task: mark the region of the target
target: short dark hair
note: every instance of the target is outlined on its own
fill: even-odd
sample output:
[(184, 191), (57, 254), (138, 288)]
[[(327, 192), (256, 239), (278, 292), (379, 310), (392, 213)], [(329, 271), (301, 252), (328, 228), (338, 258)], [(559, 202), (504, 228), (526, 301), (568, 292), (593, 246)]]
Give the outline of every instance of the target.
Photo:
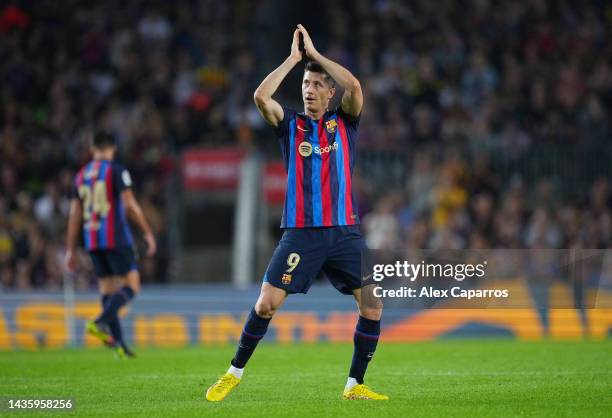
[(111, 147), (115, 147), (116, 145), (114, 137), (111, 133), (104, 131), (97, 131), (93, 136), (91, 142), (92, 147), (98, 149), (102, 149)]
[(331, 76), (323, 67), (321, 64), (315, 61), (310, 61), (305, 64), (304, 72), (308, 71), (323, 74), (324, 79), (329, 83), (331, 87), (335, 87), (335, 81)]

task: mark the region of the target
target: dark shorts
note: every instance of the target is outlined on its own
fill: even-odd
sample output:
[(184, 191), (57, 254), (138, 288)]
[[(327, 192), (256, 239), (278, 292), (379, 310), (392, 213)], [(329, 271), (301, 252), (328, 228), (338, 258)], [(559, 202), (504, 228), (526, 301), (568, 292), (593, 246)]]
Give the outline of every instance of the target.
[(362, 283), (361, 264), (362, 252), (365, 248), (365, 242), (358, 225), (321, 228), (286, 229), (273, 254), (266, 271), (263, 280), (278, 288), (284, 289), (289, 293), (307, 293), (318, 274), (323, 273), (337, 290), (344, 294), (350, 295), (354, 289), (361, 288)]
[(111, 276), (124, 276), (129, 272), (138, 269), (137, 262), (137, 258), (134, 250), (130, 247), (119, 247), (121, 248), (94, 250), (89, 252), (97, 278), (103, 278)]

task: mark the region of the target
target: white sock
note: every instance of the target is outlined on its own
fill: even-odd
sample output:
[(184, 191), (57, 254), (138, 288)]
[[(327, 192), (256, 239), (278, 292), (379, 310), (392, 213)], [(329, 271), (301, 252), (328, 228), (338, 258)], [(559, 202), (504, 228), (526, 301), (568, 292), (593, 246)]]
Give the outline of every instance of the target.
[(239, 379), (241, 379), (244, 371), (244, 368), (237, 368), (232, 365), (231, 365), (228, 370), (228, 374), (229, 373), (233, 375)]
[(345, 390), (349, 390), (351, 389), (358, 384), (357, 380), (355, 378), (349, 377), (346, 384), (345, 389)]

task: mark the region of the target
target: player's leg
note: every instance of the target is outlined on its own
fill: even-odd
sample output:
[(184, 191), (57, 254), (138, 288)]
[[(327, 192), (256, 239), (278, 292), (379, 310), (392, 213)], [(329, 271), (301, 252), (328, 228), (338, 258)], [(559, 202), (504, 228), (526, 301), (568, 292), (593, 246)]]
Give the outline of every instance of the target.
[(206, 391), (206, 399), (213, 402), (222, 400), (228, 395), (231, 390), (239, 384), (243, 374), (245, 366), (253, 353), (259, 342), (264, 336), (268, 328), (268, 326), (274, 314), (283, 304), (288, 294), (285, 290), (273, 286), (269, 283), (263, 282), (259, 297), (254, 307), (249, 314), (244, 326), (235, 355), (231, 361), (228, 371), (215, 383)]
[[(134, 357), (135, 355), (131, 349), (127, 345), (123, 337), (123, 334), (119, 316), (117, 311), (109, 323), (109, 327), (113, 337), (114, 338), (117, 351), (117, 355), (121, 358)], [(116, 288), (119, 290), (126, 286), (130, 287), (134, 292), (134, 296), (140, 292), (140, 276), (138, 270), (132, 270), (124, 277), (115, 278)]]
[[(99, 281), (99, 288), (101, 295), (101, 300), (102, 312), (103, 312), (112, 296), (120, 289), (121, 285), (120, 278), (114, 277), (110, 277)], [(114, 320), (106, 324), (113, 339), (113, 344), (108, 347), (114, 347), (118, 344), (120, 344), (123, 338), (121, 329), (118, 325), (118, 320)]]
[(321, 268), (326, 254), (322, 239), (323, 235), (320, 231), (289, 230), (285, 232), (274, 253), (266, 271), (259, 298), (250, 313), (243, 330), (236, 354), (232, 361), (230, 371), (235, 372), (237, 377), (241, 378), (241, 370), (249, 359), (258, 343), (264, 336), (270, 321), (275, 312), (282, 306), (288, 294), (301, 292), (306, 293), (316, 275)]
[[(353, 359), (348, 377), (359, 384), (363, 384), (368, 364), (371, 360), (375, 352), (380, 332), (380, 322), (382, 314), (382, 306), (372, 306), (372, 301), (368, 298), (363, 296), (363, 292), (368, 289), (356, 289), (352, 291), (358, 307), (359, 317), (356, 326), (354, 337), (354, 350)], [(368, 299), (368, 303), (363, 299)], [(380, 301), (376, 298), (375, 302)]]
[(229, 393), (240, 381), (245, 366), (255, 349), (258, 343), (266, 333), (269, 323), (274, 314), (282, 305), (289, 293), (306, 293), (323, 263), (327, 251), (323, 242), (320, 231), (294, 230), (286, 230), (270, 261), (265, 274), (259, 298), (250, 313), (243, 329), (235, 356), (232, 360), (228, 372), (209, 388), (206, 394), (206, 399), (210, 401), (219, 401), (225, 398)]
[(133, 299), (139, 290), (139, 286), (133, 286), (129, 283), (140, 280), (138, 271), (130, 271), (126, 276), (126, 280), (119, 280), (119, 285), (117, 291), (113, 294), (105, 305), (104, 311), (101, 314), (97, 320), (108, 324), (117, 317), (118, 311)]
[[(109, 324), (101, 321), (99, 321), (99, 317), (95, 321), (89, 321), (86, 325), (87, 332), (101, 340), (107, 347), (114, 347), (116, 342), (116, 338)], [(117, 289), (115, 281), (113, 277), (109, 276), (107, 277), (103, 277), (98, 280), (98, 286), (101, 297), (102, 312), (104, 310), (110, 299)]]
[(282, 289), (277, 288), (266, 282), (264, 282), (258, 299), (254, 307), (251, 311), (245, 323), (235, 355), (231, 362), (231, 366), (229, 372), (233, 373), (236, 377), (241, 378), (243, 369), (250, 358), (260, 340), (264, 337), (274, 313), (281, 307), (287, 297), (287, 293)]
[(353, 339), (354, 343), (354, 350), (349, 375), (343, 396), (346, 399), (362, 399), (385, 400), (389, 397), (374, 392), (364, 384), (364, 378), (368, 365), (372, 358), (375, 352), (380, 334), (380, 322), (382, 314), (382, 304), (378, 298), (370, 297), (367, 293), (371, 291), (371, 285), (363, 288), (354, 290), (353, 294), (358, 306), (359, 315)]
[(138, 270), (134, 270), (127, 273), (126, 277), (122, 277), (117, 280), (117, 284), (118, 291), (110, 298), (103, 315), (103, 319), (109, 326), (109, 328), (116, 342), (116, 353), (121, 358), (135, 357), (134, 352), (128, 347), (124, 339), (119, 316), (119, 310), (126, 305), (139, 293), (140, 287), (140, 276)]
[(108, 300), (102, 313), (97, 321), (108, 325), (117, 343), (117, 353), (121, 358), (130, 357), (134, 355), (124, 342), (118, 313), (120, 309), (131, 301), (140, 291), (140, 277), (135, 260), (134, 254), (132, 249), (127, 248), (108, 251), (107, 257), (111, 270), (116, 274), (114, 282), (115, 284), (115, 291)]
[[(112, 275), (112, 271), (105, 255), (105, 251), (96, 250), (89, 253), (91, 258), (95, 273), (98, 278), (98, 286), (101, 297), (102, 312), (103, 312), (111, 297), (117, 290), (115, 282)], [(93, 321), (88, 321), (86, 325), (86, 331), (100, 340), (108, 347), (113, 347), (115, 342), (114, 338), (110, 329), (109, 324), (98, 321), (99, 318)]]
[(375, 351), (380, 333), (380, 321), (382, 314), (382, 304), (379, 298), (373, 297), (372, 286), (363, 287), (362, 277), (368, 276), (362, 273), (362, 256), (366, 248), (362, 234), (357, 226), (335, 228), (333, 232), (337, 234), (333, 248), (323, 266), (323, 270), (332, 284), (343, 294), (353, 295), (357, 303), (359, 315), (354, 336), (354, 351), (348, 378), (343, 395), (344, 399), (361, 399), (384, 400), (389, 398), (374, 392), (364, 384), (364, 378), (367, 367)]

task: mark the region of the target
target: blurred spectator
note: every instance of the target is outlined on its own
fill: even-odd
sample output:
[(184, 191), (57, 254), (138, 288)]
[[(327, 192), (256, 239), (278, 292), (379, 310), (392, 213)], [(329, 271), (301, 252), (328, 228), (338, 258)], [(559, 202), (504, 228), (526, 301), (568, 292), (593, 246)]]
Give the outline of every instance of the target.
[(372, 249), (379, 250), (387, 250), (396, 248), (397, 244), (399, 228), (399, 222), (394, 214), (396, 201), (396, 195), (390, 194), (379, 200), (374, 210), (366, 215), (363, 220), (363, 225), (367, 246)]

